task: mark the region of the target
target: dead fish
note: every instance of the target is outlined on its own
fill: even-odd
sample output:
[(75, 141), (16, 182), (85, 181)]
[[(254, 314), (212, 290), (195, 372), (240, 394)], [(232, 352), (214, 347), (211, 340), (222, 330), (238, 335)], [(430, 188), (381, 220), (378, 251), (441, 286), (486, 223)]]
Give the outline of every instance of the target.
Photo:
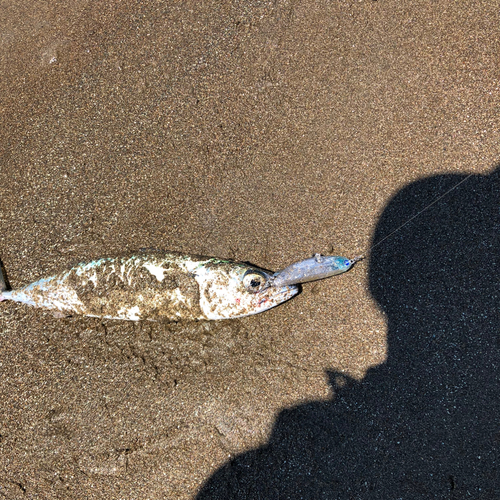
[(0, 281), (0, 301), (9, 300), (52, 310), (60, 317), (74, 314), (104, 318), (126, 320), (176, 321), (188, 319), (193, 320), (212, 320), (237, 318), (260, 313), (287, 301), (300, 291), (297, 285), (266, 286), (273, 273), (245, 263), (202, 256), (193, 256), (172, 252), (156, 252), (151, 254), (135, 255), (130, 257), (104, 258), (87, 263), (82, 263), (64, 272), (37, 281), (16, 290), (6, 290), (5, 282)]

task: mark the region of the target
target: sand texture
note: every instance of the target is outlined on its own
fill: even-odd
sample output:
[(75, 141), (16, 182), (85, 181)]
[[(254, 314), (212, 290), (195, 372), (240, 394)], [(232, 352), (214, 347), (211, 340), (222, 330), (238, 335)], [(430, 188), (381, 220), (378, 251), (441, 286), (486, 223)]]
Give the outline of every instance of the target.
[(301, 294), (285, 304), (257, 316), (219, 322), (139, 323), (76, 317), (59, 320), (46, 311), (6, 302), (0, 304), (0, 499), (312, 499), (500, 499), (500, 57), (500, 2), (302, 1), (180, 1), (0, 0), (0, 255), (13, 289), (82, 261), (150, 248), (237, 259), (274, 271), (317, 252), (352, 257), (366, 251), (456, 185), (461, 184), (381, 244), (346, 274), (305, 285)]

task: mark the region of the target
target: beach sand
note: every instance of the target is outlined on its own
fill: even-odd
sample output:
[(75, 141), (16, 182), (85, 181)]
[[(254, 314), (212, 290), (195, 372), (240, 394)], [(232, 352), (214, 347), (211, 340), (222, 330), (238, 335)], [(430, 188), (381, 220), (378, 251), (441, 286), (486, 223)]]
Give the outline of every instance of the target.
[(475, 174), (375, 249), (373, 254), (342, 276), (304, 285), (302, 294), (284, 305), (256, 316), (230, 321), (168, 324), (122, 322), (76, 317), (58, 320), (48, 312), (10, 303), (0, 303), (0, 496), (10, 499), (367, 498), (499, 498), (500, 427), (498, 313), (499, 240), (500, 6), (499, 2), (452, 3), (380, 1), (158, 2), (66, 0), (3, 2), (0, 27), (0, 255), (13, 289), (81, 261), (151, 248), (237, 259), (274, 271), (318, 252), (349, 257), (363, 253), (470, 174)]

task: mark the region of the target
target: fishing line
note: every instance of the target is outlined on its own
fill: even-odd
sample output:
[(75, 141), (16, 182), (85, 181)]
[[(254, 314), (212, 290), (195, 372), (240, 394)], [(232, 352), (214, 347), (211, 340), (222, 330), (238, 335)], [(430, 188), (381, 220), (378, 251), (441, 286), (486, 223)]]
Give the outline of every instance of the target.
[(451, 188), (434, 200), (420, 211), (379, 241), (373, 245), (363, 254), (350, 260), (354, 263), (358, 261), (362, 260), (372, 252), (372, 250), (400, 230), (432, 206), (445, 197), (451, 192), (457, 188), (475, 174), (471, 173), (463, 179), (457, 183)]

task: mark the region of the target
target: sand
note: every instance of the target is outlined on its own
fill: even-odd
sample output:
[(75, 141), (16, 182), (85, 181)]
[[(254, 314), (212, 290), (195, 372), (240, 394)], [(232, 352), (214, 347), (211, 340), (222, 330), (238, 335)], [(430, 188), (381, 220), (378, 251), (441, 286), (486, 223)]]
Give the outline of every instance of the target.
[(318, 252), (350, 257), (364, 252), (472, 173), (463, 183), (383, 243), (347, 274), (304, 286), (302, 294), (282, 306), (257, 316), (230, 321), (166, 324), (122, 322), (76, 317), (57, 320), (48, 312), (10, 303), (0, 303), (0, 497), (12, 499), (370, 498), (500, 498), (499, 308), (500, 10), (499, 2), (449, 3), (381, 1), (159, 2), (66, 0), (21, 2), (14, 0), (0, 4), (0, 255), (13, 289), (81, 261), (153, 248), (242, 260), (274, 270)]

